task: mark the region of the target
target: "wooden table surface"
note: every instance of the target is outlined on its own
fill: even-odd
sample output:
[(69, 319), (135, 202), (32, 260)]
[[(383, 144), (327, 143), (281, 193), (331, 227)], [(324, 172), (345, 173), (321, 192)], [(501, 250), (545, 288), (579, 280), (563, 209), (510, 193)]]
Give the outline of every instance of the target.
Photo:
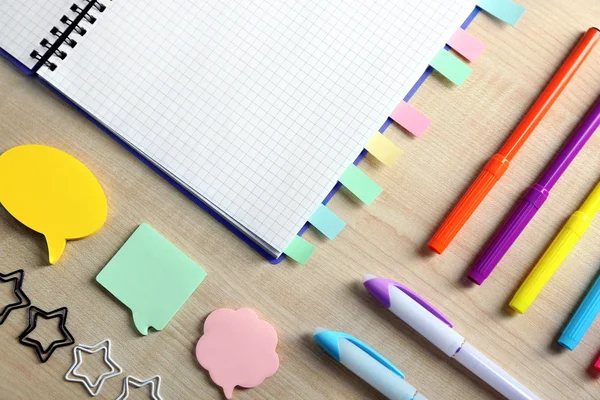
[[(0, 152), (24, 143), (40, 143), (61, 148), (81, 160), (96, 174), (107, 194), (110, 212), (106, 224), (95, 236), (69, 243), (58, 265), (48, 266), (44, 238), (26, 229), (0, 208), (0, 271), (26, 270), (24, 289), (35, 305), (48, 311), (63, 306), (70, 308), (67, 325), (78, 343), (91, 345), (109, 337), (113, 343), (113, 356), (127, 374), (143, 377), (162, 375), (164, 399), (222, 399), (222, 394), (195, 360), (194, 351), (205, 318), (214, 309), (249, 307), (275, 326), (279, 335), (280, 371), (253, 390), (236, 390), (235, 399), (378, 399), (380, 395), (328, 356), (311, 338), (315, 325), (351, 333), (380, 351), (405, 372), (409, 381), (431, 399), (475, 399), (498, 398), (496, 394), (409, 329), (375, 301), (361, 288), (360, 275), (367, 272), (404, 282), (440, 308), (453, 321), (458, 332), (544, 399), (600, 399), (600, 383), (586, 371), (600, 350), (600, 324), (594, 325), (574, 353), (556, 347), (556, 338), (600, 267), (600, 220), (595, 222), (527, 313), (518, 317), (506, 311), (507, 301), (565, 221), (600, 178), (600, 136), (593, 137), (551, 193), (550, 198), (483, 287), (474, 287), (462, 281), (465, 271), (523, 191), (531, 184), (600, 93), (600, 47), (594, 52), (522, 150), (509, 170), (442, 257), (425, 250), (427, 241), (491, 154), (507, 137), (585, 30), (600, 22), (600, 3), (596, 0), (518, 0), (527, 10), (515, 29), (482, 13), (468, 30), (488, 46), (473, 66), (473, 74), (462, 87), (455, 87), (434, 74), (411, 101), (432, 119), (432, 126), (424, 136), (415, 140), (394, 125), (385, 134), (405, 151), (394, 167), (383, 167), (369, 159), (360, 165), (385, 190), (373, 205), (365, 208), (343, 193), (335, 196), (329, 206), (349, 224), (335, 240), (327, 241), (311, 230), (305, 236), (319, 248), (305, 267), (287, 260), (274, 267), (35, 79), (24, 76), (6, 61), (0, 61)], [(146, 221), (208, 271), (208, 276), (164, 330), (141, 337), (133, 326), (130, 311), (95, 282), (95, 277), (137, 226)], [(27, 312), (23, 309), (13, 311), (0, 330), (0, 399), (78, 399), (88, 397), (82, 385), (63, 380), (73, 360), (70, 348), (59, 348), (47, 364), (39, 364), (32, 349), (18, 344), (17, 337), (26, 327)], [(114, 399), (120, 393), (123, 376), (108, 380), (99, 398)]]

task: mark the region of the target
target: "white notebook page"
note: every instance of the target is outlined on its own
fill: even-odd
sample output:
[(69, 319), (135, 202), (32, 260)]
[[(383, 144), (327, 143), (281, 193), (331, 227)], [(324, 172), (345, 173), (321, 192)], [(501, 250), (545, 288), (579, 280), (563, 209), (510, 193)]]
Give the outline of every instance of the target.
[(187, 0), (115, 0), (66, 60), (53, 72), (41, 72), (44, 78), (229, 219), (257, 237), (257, 241), (276, 255), (282, 252), (391, 111), (401, 101), (435, 55), (474, 8), (475, 0), (300, 0), (227, 1)]
[(64, 14), (73, 20), (76, 14), (69, 10), (72, 4), (77, 4), (83, 8), (87, 2), (80, 0), (0, 0), (0, 48), (2, 48), (30, 69), (36, 64), (37, 60), (29, 56), (34, 49), (42, 54), (46, 53), (44, 48), (38, 44), (46, 37), (52, 43), (56, 38), (49, 33), (53, 27), (63, 30), (66, 26), (59, 21)]

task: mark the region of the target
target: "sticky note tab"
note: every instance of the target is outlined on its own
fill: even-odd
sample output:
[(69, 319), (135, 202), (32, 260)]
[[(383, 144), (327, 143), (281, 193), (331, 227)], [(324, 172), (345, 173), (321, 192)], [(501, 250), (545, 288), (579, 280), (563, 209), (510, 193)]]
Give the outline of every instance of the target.
[(442, 48), (437, 54), (431, 62), (430, 65), (453, 83), (459, 86), (465, 81), (472, 71), (472, 69), (465, 63), (448, 51)]
[(279, 368), (279, 359), (276, 349), (278, 341), (277, 333), (273, 326), (260, 318), (253, 310), (246, 308), (236, 310), (228, 309), (217, 309), (208, 316), (204, 324), (204, 333), (197, 343), (196, 348), (196, 358), (203, 368), (209, 371), (210, 377), (214, 383), (222, 387), (226, 398), (232, 399), (235, 386), (250, 388), (258, 386), (267, 378), (273, 376)]
[(478, 6), (490, 14), (499, 19), (514, 26), (525, 11), (525, 8), (515, 3), (511, 0), (479, 0)]
[(365, 147), (366, 150), (384, 164), (388, 166), (392, 165), (402, 153), (402, 150), (381, 133), (376, 132), (370, 140)]
[(339, 180), (341, 183), (366, 205), (370, 205), (382, 191), (382, 188), (379, 186), (354, 164), (351, 164), (342, 175)]
[(307, 262), (313, 253), (316, 249), (316, 247), (301, 237), (296, 235), (284, 252), (284, 254), (291, 258), (303, 266)]
[(101, 228), (107, 218), (107, 203), (105, 195), (97, 179), (87, 167), (74, 157), (60, 150), (48, 146), (31, 144), (14, 147), (4, 152), (0, 157), (0, 202), (9, 213), (27, 227), (44, 235), (47, 243), (50, 264), (55, 264), (63, 253), (67, 240), (83, 238), (96, 232)]
[(177, 248), (146, 224), (142, 224), (138, 228), (97, 276), (96, 280), (131, 310), (135, 326), (140, 333), (147, 335), (149, 326), (159, 331), (163, 329), (203, 280), (206, 276), (206, 272)]
[(469, 61), (473, 62), (480, 56), (485, 48), (485, 45), (478, 39), (473, 36), (463, 29), (459, 28), (453, 35), (450, 39), (447, 44)]
[(332, 240), (339, 234), (346, 224), (343, 220), (338, 217), (337, 215), (321, 203), (314, 214), (309, 218), (308, 222), (312, 225), (328, 238)]
[(390, 115), (391, 119), (416, 137), (420, 137), (428, 128), (432, 121), (419, 111), (406, 102), (402, 101), (393, 111)]

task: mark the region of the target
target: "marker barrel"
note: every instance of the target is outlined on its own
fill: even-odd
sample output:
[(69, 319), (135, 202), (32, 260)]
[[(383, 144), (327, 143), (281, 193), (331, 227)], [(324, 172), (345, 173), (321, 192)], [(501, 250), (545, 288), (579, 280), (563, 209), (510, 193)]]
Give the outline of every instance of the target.
[(480, 284), (487, 278), (547, 199), (550, 191), (595, 132), (600, 125), (600, 96), (593, 106), (559, 151), (538, 180), (528, 191), (520, 202), (500, 228), (475, 262), (468, 275), (470, 279)]
[(590, 194), (586, 199), (579, 211), (583, 213), (588, 215), (593, 216), (600, 210), (600, 183), (598, 183)]
[(590, 327), (597, 316), (600, 312), (600, 276), (599, 276), (577, 309), (565, 328), (558, 341), (560, 345), (570, 350), (574, 350)]
[(578, 210), (572, 215), (540, 259), (513, 297), (509, 305), (514, 310), (520, 313), (524, 313), (530, 306), (558, 268), (582, 236), (589, 226), (592, 218)]
[(482, 171), (440, 227), (431, 240), (428, 245), (430, 249), (439, 254), (443, 253), (446, 248), (470, 217), (508, 168), (509, 162), (506, 158), (499, 154), (495, 154), (492, 158), (486, 165)]
[(429, 242), (429, 247), (439, 255), (444, 251), (503, 174), (513, 158), (534, 130), (563, 91), (600, 39), (600, 31), (595, 28), (590, 28), (576, 46), (551, 80), (529, 111), (496, 155), (489, 161), (484, 170), (478, 177), (445, 220)]
[(516, 240), (518, 236), (528, 224), (546, 199), (544, 193), (532, 188), (514, 209), (506, 220), (490, 241), (473, 265), (467, 276), (471, 280), (480, 286), (491, 273), (495, 267)]

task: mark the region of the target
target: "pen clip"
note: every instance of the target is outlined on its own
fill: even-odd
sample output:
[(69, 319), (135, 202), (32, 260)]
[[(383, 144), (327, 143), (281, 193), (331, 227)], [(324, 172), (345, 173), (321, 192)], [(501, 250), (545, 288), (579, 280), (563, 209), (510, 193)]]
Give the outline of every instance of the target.
[(446, 317), (436, 308), (430, 303), (411, 289), (397, 282), (389, 280), (389, 283), (397, 288), (403, 292), (419, 304), (428, 311), (451, 328), (453, 328), (452, 322)]
[(429, 302), (415, 292), (409, 288), (400, 283), (393, 281), (389, 279), (384, 279), (389, 284), (400, 290), (409, 297), (421, 305), (425, 309), (437, 317), (441, 321), (447, 325), (451, 328), (454, 328), (454, 326), (450, 320)]
[(405, 378), (403, 373), (389, 361), (375, 350), (358, 339), (346, 333), (333, 331), (325, 331), (315, 335), (315, 338), (327, 352), (339, 361), (340, 359), (339, 339), (345, 339), (355, 345), (389, 370), (403, 379)]
[(358, 339), (348, 334), (343, 333), (339, 336), (349, 341), (355, 345), (368, 354), (373, 358), (392, 372), (404, 379), (405, 377), (403, 373), (389, 361), (375, 350)]
[(364, 285), (370, 293), (374, 296), (384, 305), (388, 308), (391, 308), (390, 286), (393, 286), (408, 296), (440, 320), (451, 328), (453, 328), (453, 324), (441, 312), (419, 295), (407, 287), (395, 281), (373, 276), (364, 281)]

